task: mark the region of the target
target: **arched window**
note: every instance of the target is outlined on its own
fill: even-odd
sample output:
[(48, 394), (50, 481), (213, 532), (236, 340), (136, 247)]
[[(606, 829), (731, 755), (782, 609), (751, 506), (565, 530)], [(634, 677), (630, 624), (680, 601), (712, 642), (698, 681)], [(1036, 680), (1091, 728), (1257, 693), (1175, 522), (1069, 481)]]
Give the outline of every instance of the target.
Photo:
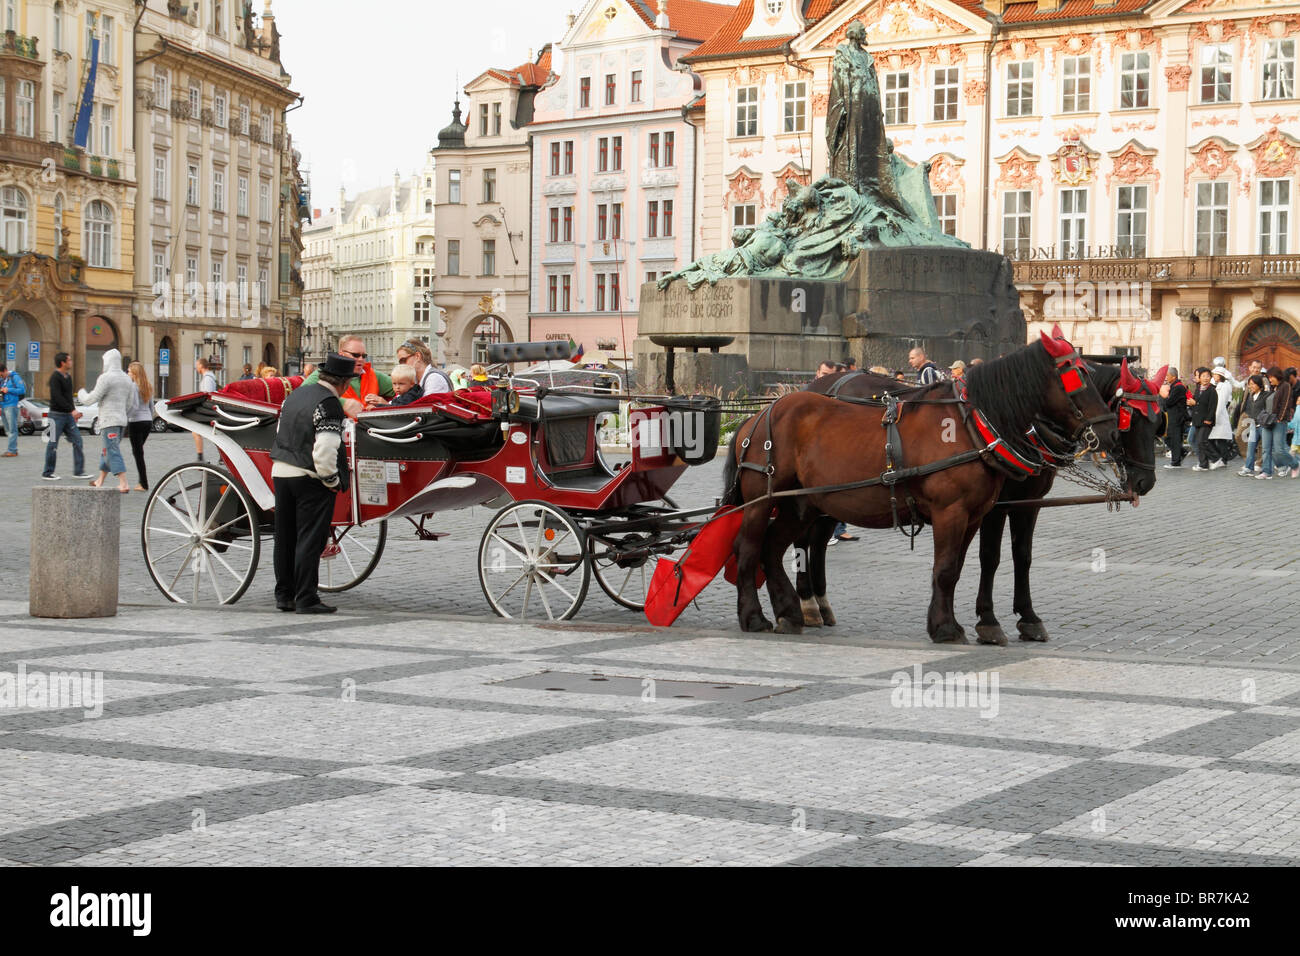
[(15, 253), (28, 250), (28, 201), (24, 193), (12, 186), (5, 186), (0, 191), (0, 239), (6, 252)]
[(85, 215), (85, 237), (86, 259), (89, 266), (102, 268), (111, 268), (113, 263), (113, 238), (114, 216), (108, 204), (100, 200), (95, 200), (88, 204)]

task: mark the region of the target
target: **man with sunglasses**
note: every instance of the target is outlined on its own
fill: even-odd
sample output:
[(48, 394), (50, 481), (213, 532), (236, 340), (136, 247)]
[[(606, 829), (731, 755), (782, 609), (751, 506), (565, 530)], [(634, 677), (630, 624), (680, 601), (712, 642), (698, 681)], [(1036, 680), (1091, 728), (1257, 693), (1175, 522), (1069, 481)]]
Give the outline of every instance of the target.
[[(354, 360), (354, 377), (348, 382), (339, 395), (345, 410), (352, 417), (366, 405), (366, 395), (378, 395), (390, 401), (395, 395), (391, 377), (384, 373), (375, 371), (369, 362), (363, 339), (355, 335), (346, 335), (339, 342), (338, 354)], [(314, 384), (319, 380), (319, 369), (304, 379), (303, 385)]]

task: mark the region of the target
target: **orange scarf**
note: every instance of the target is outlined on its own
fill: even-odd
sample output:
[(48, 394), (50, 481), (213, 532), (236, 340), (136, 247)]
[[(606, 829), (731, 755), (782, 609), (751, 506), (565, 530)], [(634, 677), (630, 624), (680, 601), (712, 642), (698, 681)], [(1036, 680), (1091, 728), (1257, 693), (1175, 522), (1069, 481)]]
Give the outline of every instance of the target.
[(360, 395), (349, 381), (348, 386), (340, 393), (340, 399), (353, 398), (365, 406), (365, 396), (371, 394), (378, 394), (379, 389), (377, 376), (371, 365), (367, 362), (362, 373), (359, 377)]

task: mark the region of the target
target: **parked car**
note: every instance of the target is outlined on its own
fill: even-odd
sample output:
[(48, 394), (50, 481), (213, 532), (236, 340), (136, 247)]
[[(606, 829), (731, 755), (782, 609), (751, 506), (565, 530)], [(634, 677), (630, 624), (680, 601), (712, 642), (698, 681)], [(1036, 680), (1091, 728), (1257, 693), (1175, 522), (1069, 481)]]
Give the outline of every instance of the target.
[(40, 428), (44, 427), (45, 419), (44, 417), (48, 409), (48, 402), (39, 399), (25, 398), (20, 402), (19, 409), (20, 418), (18, 427), (19, 435), (32, 435)]
[[(100, 430), (98, 420), (98, 404), (85, 406), (79, 405), (75, 406), (75, 410), (81, 413), (81, 418), (76, 421), (79, 429), (98, 435)], [(40, 427), (42, 431), (48, 428), (48, 421), (49, 409), (47, 403), (41, 401), (40, 418)]]

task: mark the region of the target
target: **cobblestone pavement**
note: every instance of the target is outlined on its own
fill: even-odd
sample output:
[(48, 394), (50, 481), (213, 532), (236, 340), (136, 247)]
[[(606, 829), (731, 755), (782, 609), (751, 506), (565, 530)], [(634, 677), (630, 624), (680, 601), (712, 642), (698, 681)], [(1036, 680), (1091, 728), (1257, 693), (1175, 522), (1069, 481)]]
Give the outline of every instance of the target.
[[(1166, 472), (1143, 507), (1117, 515), (1086, 507), (1045, 511), (1038, 540), (1037, 607), (1053, 631), (1052, 643), (1001, 648), (934, 646), (923, 637), (929, 550), (925, 535), (911, 555), (899, 535), (873, 531), (830, 552), (832, 595), (843, 625), (793, 638), (739, 633), (731, 591), (719, 583), (673, 629), (655, 629), (593, 590), (576, 622), (536, 627), (488, 618), (471, 568), (486, 511), (460, 512), (436, 523), (452, 536), (426, 545), (397, 535), (374, 578), (341, 597), (338, 616), (306, 619), (271, 612), (270, 561), (239, 606), (206, 613), (163, 603), (140, 563), (137, 528), (144, 495), (123, 498), (123, 610), (117, 619), (56, 622), (26, 616), (29, 487), (38, 483), (40, 439), (22, 439), (19, 459), (6, 459), (0, 514), (0, 675), (23, 673), (29, 687), (58, 672), (103, 676), (103, 714), (88, 716), (89, 701), (15, 701), (13, 677), (0, 680), (0, 864), (674, 863), (1040, 865), (1295, 864), (1300, 857), (1300, 662), (1291, 627), (1296, 557), (1272, 543), (1272, 516), (1289, 514), (1300, 483)], [(688, 473), (674, 495), (682, 505), (709, 504), (718, 487), (717, 464)], [(193, 455), (187, 434), (151, 439), (151, 468)], [(964, 623), (973, 625), (973, 573), (958, 590)], [(1005, 625), (1012, 622), (1008, 579), (997, 593)], [(982, 697), (957, 676), (984, 679)], [(1247, 551), (1236, 543), (1249, 536), (1266, 544)]]
[(1300, 861), (1300, 667), (1158, 661), (1040, 647), (954, 649), (898, 639), (809, 639), (607, 625), (524, 625), (395, 612), (355, 612), (309, 621), (247, 608), (211, 614), (182, 608), (127, 608), (117, 620), (33, 621), (20, 601), (0, 601), (0, 673), (22, 674), (28, 687), (53, 674), (93, 673), (103, 677), (103, 713), (95, 718), (93, 700), (26, 701), (0, 710), (0, 862), (31, 865), (400, 863), (1125, 865), (1130, 864), (1294, 864)]

